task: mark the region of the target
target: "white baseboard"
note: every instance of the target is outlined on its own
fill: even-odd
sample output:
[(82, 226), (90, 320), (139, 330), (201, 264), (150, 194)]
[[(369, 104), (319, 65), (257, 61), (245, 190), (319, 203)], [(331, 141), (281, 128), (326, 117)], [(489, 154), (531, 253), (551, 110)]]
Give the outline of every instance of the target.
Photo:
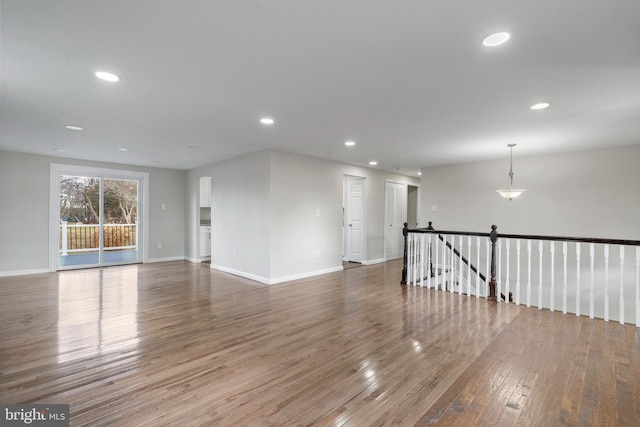
[(380, 259), (369, 260), (363, 261), (362, 264), (365, 265), (371, 265), (381, 263), (383, 263), (387, 261), (383, 258), (378, 258)]
[(201, 259), (197, 258), (185, 257), (184, 260), (188, 262), (195, 263), (200, 263), (202, 262)]
[(310, 277), (329, 273), (333, 272), (342, 271), (343, 269), (342, 265), (326, 269), (311, 272), (307, 272), (289, 276), (285, 276), (271, 279), (237, 270), (217, 265), (212, 264), (211, 268), (259, 282), (264, 284), (271, 285), (291, 281)]
[(158, 258), (144, 260), (144, 263), (156, 263), (160, 262), (179, 261), (184, 261), (186, 257), (182, 256), (178, 256), (174, 257)]
[(49, 269), (29, 269), (27, 270), (3, 271), (0, 271), (0, 277), (20, 276), (23, 275), (40, 274), (49, 273)]
[(213, 269), (228, 273), (245, 278), (259, 282), (265, 284), (270, 284), (269, 279), (264, 277), (229, 268), (217, 265), (211, 264), (211, 269)]
[(294, 275), (289, 276), (285, 276), (273, 279), (271, 279), (269, 284), (275, 284), (295, 280), (316, 276), (344, 270), (342, 264), (340, 266), (328, 268), (326, 269), (309, 272), (302, 273)]

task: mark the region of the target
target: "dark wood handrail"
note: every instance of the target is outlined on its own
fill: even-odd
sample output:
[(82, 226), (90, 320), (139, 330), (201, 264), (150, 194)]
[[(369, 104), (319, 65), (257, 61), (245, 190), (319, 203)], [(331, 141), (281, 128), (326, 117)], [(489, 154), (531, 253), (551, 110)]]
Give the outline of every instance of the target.
[[(613, 239), (601, 238), (577, 237), (556, 236), (538, 235), (514, 234), (504, 234), (498, 233), (498, 238), (503, 238), (531, 240), (561, 241), (587, 243), (608, 244), (617, 245), (640, 246), (640, 240)], [(442, 230), (437, 230), (426, 228), (419, 228), (417, 229), (409, 229), (408, 232), (413, 233), (422, 233), (471, 236), (490, 237), (490, 233)]]

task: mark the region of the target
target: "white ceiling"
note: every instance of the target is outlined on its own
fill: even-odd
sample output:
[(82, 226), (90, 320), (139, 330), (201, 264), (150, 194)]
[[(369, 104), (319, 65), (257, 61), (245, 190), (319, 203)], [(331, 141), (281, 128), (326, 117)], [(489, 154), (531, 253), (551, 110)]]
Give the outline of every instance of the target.
[[(1, 0), (1, 149), (91, 160), (180, 169), (188, 169), (261, 150), (276, 149), (366, 166), (371, 159), (379, 162), (377, 168), (415, 174), (421, 167), (509, 157), (507, 143), (517, 143), (513, 157), (640, 143), (640, 1), (636, 0), (440, 0), (274, 0), (268, 1), (214, 0)], [(497, 31), (511, 32), (511, 41), (492, 50), (481, 45), (483, 37)], [(108, 70), (122, 77), (119, 83), (105, 83), (92, 75), (97, 70)], [(532, 111), (528, 107), (541, 100), (552, 103), (548, 110)], [(265, 126), (258, 122), (263, 115), (275, 118), (275, 125)], [(65, 125), (83, 126), (83, 132), (66, 130)], [(358, 142), (353, 148), (343, 146), (348, 138)]]

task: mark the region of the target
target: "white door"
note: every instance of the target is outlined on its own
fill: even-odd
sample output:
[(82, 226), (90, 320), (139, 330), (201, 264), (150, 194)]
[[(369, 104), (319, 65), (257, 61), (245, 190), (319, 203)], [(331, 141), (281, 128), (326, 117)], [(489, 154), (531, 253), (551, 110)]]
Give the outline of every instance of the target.
[(390, 260), (403, 257), (404, 243), (404, 238), (402, 233), (407, 217), (406, 211), (407, 205), (407, 184), (387, 181), (386, 185), (385, 204), (385, 259)]
[(345, 219), (345, 260), (348, 261), (361, 263), (363, 259), (364, 233), (364, 178), (347, 177), (346, 188), (347, 192), (346, 196)]

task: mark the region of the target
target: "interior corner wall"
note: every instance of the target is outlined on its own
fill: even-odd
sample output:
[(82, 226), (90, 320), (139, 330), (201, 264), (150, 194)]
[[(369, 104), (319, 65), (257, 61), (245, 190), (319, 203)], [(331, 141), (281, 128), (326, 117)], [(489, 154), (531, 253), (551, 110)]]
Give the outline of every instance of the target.
[[(269, 245), (270, 203), (269, 199), (270, 185), (270, 156), (268, 152), (260, 152), (217, 163), (189, 171), (188, 176), (187, 196), (194, 209), (198, 202), (199, 176), (211, 176), (212, 211), (211, 216), (212, 250), (211, 257), (212, 267), (267, 283), (270, 276), (270, 250)], [(189, 215), (187, 228), (195, 239), (197, 227), (195, 212)], [(191, 244), (187, 257), (200, 258), (194, 249), (197, 245)]]
[(501, 198), (495, 191), (505, 187), (509, 165), (508, 156), (503, 160), (424, 168), (422, 172), (421, 200), (423, 221), (432, 221), (435, 229), (471, 231), (490, 231), (491, 224), (496, 224), (500, 233), (529, 234), (628, 239), (640, 240), (640, 189), (640, 145), (530, 157), (520, 157), (514, 152), (514, 186), (528, 190), (521, 196), (511, 201)]
[(271, 153), (271, 222), (270, 226), (271, 278), (275, 282), (291, 277), (296, 277), (330, 271), (342, 268), (342, 208), (343, 176), (337, 163), (310, 157), (275, 151)]
[[(147, 259), (151, 261), (157, 260), (178, 259), (184, 257), (184, 204), (185, 172), (167, 169), (138, 167), (129, 165), (95, 162), (6, 151), (0, 150), (0, 251), (0, 274), (4, 274), (47, 271), (49, 267), (49, 195), (50, 163), (59, 163), (145, 172), (149, 174), (149, 245), (147, 249)], [(157, 242), (162, 242), (162, 248), (157, 248)], [(166, 206), (166, 210), (161, 210), (162, 203)]]

